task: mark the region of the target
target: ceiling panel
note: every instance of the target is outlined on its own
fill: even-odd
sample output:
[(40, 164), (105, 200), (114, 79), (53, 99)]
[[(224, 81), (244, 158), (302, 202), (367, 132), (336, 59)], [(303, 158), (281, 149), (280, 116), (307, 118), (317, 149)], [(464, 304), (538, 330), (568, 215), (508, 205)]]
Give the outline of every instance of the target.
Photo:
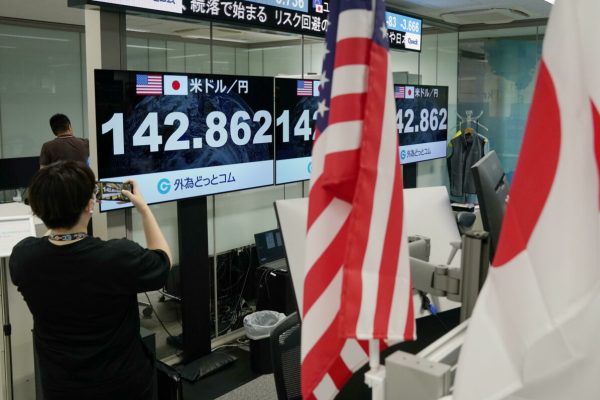
[[(386, 3), (391, 6), (407, 12), (443, 20), (444, 14), (476, 10), (490, 10), (491, 14), (493, 10), (504, 9), (514, 10), (529, 15), (524, 19), (531, 19), (546, 18), (550, 15), (551, 5), (544, 0), (387, 0)], [(473, 21), (468, 15), (459, 17), (457, 24), (464, 25), (477, 23), (480, 21)]]

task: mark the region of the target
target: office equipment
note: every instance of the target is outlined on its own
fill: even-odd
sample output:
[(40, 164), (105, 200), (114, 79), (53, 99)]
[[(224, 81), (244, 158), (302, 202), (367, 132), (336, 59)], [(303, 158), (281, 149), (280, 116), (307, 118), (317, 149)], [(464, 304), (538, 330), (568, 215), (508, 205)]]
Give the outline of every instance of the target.
[[(94, 76), (95, 91), (98, 180), (122, 182), (134, 176), (147, 203), (158, 203), (270, 185), (274, 184), (273, 169), (273, 125), (277, 117), (272, 116), (273, 98), (273, 78), (183, 73), (173, 74), (160, 72), (109, 70), (96, 70)], [(132, 203), (102, 202), (99, 207), (102, 212), (132, 206)]]
[(19, 158), (8, 158), (0, 159), (0, 171), (3, 171), (0, 175), (0, 190), (8, 190), (28, 187), (29, 183), (35, 172), (39, 170), (39, 157), (21, 157)]
[[(431, 243), (429, 261), (432, 265), (441, 265), (446, 264), (451, 248), (450, 243), (461, 241), (455, 217), (451, 209), (447, 189), (443, 187), (426, 187), (428, 188), (404, 189), (405, 213), (405, 227), (409, 235), (418, 235), (429, 238)], [(293, 285), (296, 302), (300, 307), (303, 303), (304, 248), (306, 237), (306, 227), (308, 203), (306, 198), (300, 199), (280, 200), (275, 203), (276, 211), (285, 244), (285, 252), (288, 262), (288, 266)], [(453, 301), (434, 297), (433, 301), (438, 311), (445, 311), (460, 306), (456, 297)], [(420, 299), (417, 294), (414, 300), (416, 317), (430, 314), (423, 312), (420, 308)], [(448, 267), (460, 268), (460, 257), (455, 257)]]
[(293, 293), (293, 287), (289, 272), (288, 270), (262, 268), (257, 270), (257, 275), (256, 280), (258, 283), (256, 303), (256, 310), (269, 310), (281, 312), (287, 315), (297, 310), (295, 299)]
[(277, 394), (279, 400), (298, 400), (302, 399), (300, 374), (301, 368), (300, 348), (301, 340), (301, 326), (298, 314), (295, 312), (288, 316), (275, 327), (271, 333), (270, 339), (271, 353), (274, 377)]
[(484, 229), (490, 234), (490, 261), (493, 257), (499, 240), (502, 223), (509, 191), (509, 185), (502, 167), (495, 151), (491, 151), (476, 163), (472, 168), (477, 195), (479, 200), (482, 219)]
[(157, 382), (157, 400), (183, 400), (183, 387), (180, 373), (172, 367), (158, 360), (156, 364)]
[(454, 378), (460, 350), (468, 324), (467, 320), (415, 355), (400, 351), (395, 352), (387, 357), (385, 361), (386, 375), (385, 390), (387, 399), (393, 399), (398, 397), (398, 393), (402, 393), (403, 398), (414, 400), (437, 400), (450, 393)]
[(394, 85), (394, 91), (397, 131), (399, 135), (400, 151), (400, 164), (406, 164), (446, 157), (447, 149), (446, 139), (448, 132), (448, 86), (403, 85)]
[(270, 269), (283, 270), (287, 270), (287, 263), (285, 256), (282, 237), (279, 229), (254, 234), (259, 267)]

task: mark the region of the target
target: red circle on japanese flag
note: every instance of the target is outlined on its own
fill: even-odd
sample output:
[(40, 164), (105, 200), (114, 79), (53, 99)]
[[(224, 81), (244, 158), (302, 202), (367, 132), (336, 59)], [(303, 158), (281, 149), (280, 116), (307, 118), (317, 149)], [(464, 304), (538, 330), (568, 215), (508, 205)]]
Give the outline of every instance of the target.
[(407, 92), (408, 96), (410, 96), (412, 95), (412, 90), (410, 89), (408, 89), (408, 94)]
[(179, 90), (181, 86), (180, 82), (178, 80), (174, 80), (171, 85), (174, 90)]

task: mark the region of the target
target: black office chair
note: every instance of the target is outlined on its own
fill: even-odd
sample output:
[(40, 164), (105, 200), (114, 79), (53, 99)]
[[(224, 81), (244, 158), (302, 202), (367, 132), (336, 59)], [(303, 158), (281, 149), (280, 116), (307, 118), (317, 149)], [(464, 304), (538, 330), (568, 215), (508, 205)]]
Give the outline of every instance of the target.
[(279, 400), (301, 400), (301, 377), (300, 373), (301, 367), (301, 326), (298, 314), (295, 312), (288, 316), (275, 327), (270, 335), (271, 354), (272, 360), (275, 383), (277, 394)]

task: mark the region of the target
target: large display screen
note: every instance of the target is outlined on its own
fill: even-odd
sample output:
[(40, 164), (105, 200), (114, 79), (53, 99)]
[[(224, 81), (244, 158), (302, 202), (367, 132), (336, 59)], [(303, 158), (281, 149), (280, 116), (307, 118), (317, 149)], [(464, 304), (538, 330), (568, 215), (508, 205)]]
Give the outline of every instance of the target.
[[(269, 185), (273, 185), (273, 78), (260, 77), (159, 73), (109, 70), (95, 70), (97, 160), (99, 180), (121, 182), (133, 177), (139, 184), (148, 204)], [(101, 212), (131, 206), (111, 201), (101, 203)]]
[(276, 99), (275, 158), (275, 183), (280, 184), (306, 180), (310, 178), (312, 145), (314, 137), (314, 126), (319, 96), (318, 88), (320, 82), (316, 80), (286, 79), (277, 78), (275, 81)]
[(396, 105), (396, 120), (400, 145), (400, 162), (404, 164), (446, 157), (446, 145), (448, 126), (448, 87), (442, 86), (424, 86), (394, 85), (394, 94)]
[[(168, 14), (186, 18), (218, 21), (253, 26), (261, 28), (300, 34), (324, 37), (327, 29), (327, 20), (329, 12), (329, 0), (239, 0), (233, 1), (215, 0), (69, 0), (69, 6), (79, 6), (87, 4), (99, 6), (117, 7), (138, 11), (142, 10), (157, 13)], [(408, 16), (388, 10), (385, 17), (388, 33), (388, 37), (391, 48), (421, 51), (421, 41), (422, 19)]]

